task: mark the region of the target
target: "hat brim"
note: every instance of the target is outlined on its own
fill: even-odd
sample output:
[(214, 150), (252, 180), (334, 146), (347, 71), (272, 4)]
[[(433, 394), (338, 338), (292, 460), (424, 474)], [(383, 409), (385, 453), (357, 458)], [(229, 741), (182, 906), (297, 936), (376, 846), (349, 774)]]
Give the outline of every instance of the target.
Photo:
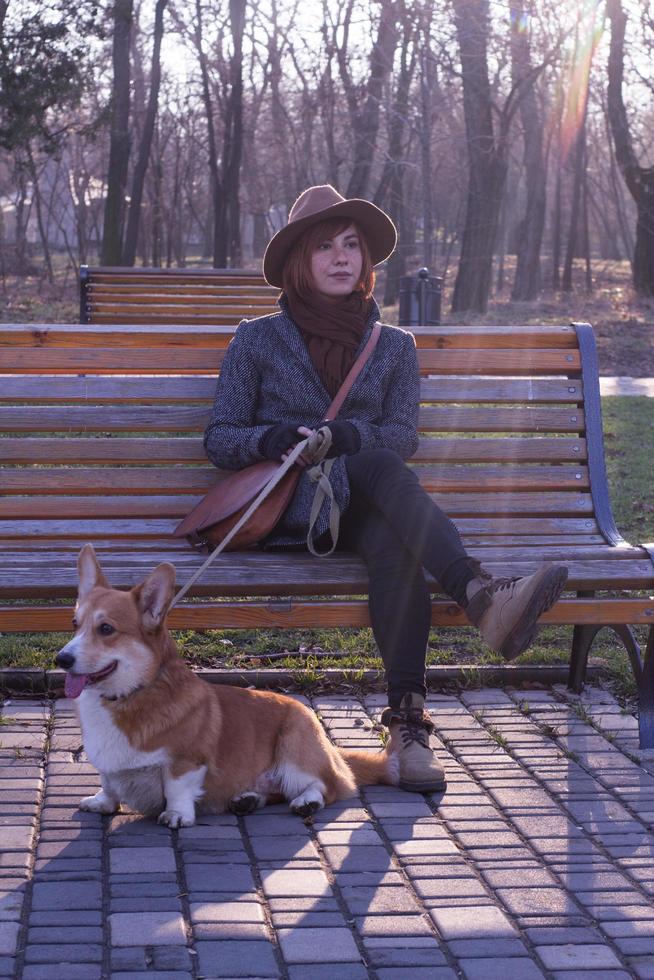
[(372, 203), (362, 199), (350, 199), (334, 205), (320, 211), (288, 224), (273, 236), (267, 247), (263, 261), (263, 275), (270, 285), (283, 288), (283, 268), (289, 251), (295, 243), (309, 227), (321, 221), (340, 217), (349, 218), (358, 225), (366, 239), (371, 258), (372, 264), (376, 265), (388, 258), (395, 248), (397, 240), (397, 233), (394, 223), (382, 210)]

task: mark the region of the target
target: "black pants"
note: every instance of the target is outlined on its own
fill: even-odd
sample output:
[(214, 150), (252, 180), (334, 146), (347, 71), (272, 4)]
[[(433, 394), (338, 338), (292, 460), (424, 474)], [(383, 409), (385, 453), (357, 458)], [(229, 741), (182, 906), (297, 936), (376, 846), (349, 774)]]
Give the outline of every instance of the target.
[(373, 632), (385, 666), (390, 706), (397, 707), (404, 693), (425, 693), (425, 662), (430, 622), (430, 595), (422, 568), (427, 569), (448, 595), (461, 605), (465, 605), (466, 585), (475, 575), (455, 526), (422, 488), (412, 470), (392, 451), (384, 449), (363, 450), (346, 458), (346, 463), (351, 491), (351, 504), (342, 519), (338, 547), (356, 552), (366, 564), (369, 575), (369, 606)]

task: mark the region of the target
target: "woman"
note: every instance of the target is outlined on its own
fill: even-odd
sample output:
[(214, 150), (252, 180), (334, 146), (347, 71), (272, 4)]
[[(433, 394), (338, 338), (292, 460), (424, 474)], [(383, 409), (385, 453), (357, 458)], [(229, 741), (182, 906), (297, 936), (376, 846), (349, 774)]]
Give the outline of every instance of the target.
[[(429, 734), (433, 726), (425, 709), (425, 659), (430, 622), (430, 596), (423, 569), (427, 569), (481, 631), (484, 640), (508, 659), (518, 656), (530, 643), (538, 617), (558, 599), (568, 575), (563, 566), (545, 566), (532, 576), (515, 580), (493, 580), (465, 551), (456, 528), (422, 488), (405, 461), (418, 449), (419, 376), (414, 337), (400, 328), (383, 326), (377, 347), (354, 384), (336, 421), (327, 424), (333, 437), (328, 457), (336, 457), (329, 477), (342, 515), (337, 547), (356, 551), (368, 567), (370, 617), (386, 672), (389, 706), (381, 717), (390, 730), (390, 746), (399, 754), (401, 787), (418, 793), (445, 788), (443, 768), (430, 750)], [(380, 315), (373, 297), (374, 265), (388, 257), (396, 245), (396, 230), (390, 218), (368, 201), (344, 199), (331, 185), (309, 187), (294, 204), (287, 225), (272, 238), (264, 257), (264, 275), (270, 284), (281, 288), (280, 312), (241, 323), (226, 354), (219, 379), (212, 417), (204, 437), (208, 458), (219, 467), (237, 469), (264, 459), (283, 460), (296, 443), (320, 426), (329, 405)], [(289, 508), (262, 547), (304, 547), (315, 488), (304, 472)], [(330, 544), (328, 508), (323, 506), (314, 529), (319, 547)]]

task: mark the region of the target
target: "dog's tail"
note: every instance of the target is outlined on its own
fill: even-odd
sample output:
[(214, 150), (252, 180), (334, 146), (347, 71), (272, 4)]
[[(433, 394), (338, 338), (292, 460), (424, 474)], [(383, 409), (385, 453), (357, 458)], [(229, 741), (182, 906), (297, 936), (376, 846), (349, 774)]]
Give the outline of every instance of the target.
[(379, 752), (371, 752), (359, 750), (339, 748), (339, 753), (348, 765), (354, 776), (357, 785), (374, 785), (379, 784), (396, 786), (399, 782), (399, 760), (396, 754), (383, 750)]

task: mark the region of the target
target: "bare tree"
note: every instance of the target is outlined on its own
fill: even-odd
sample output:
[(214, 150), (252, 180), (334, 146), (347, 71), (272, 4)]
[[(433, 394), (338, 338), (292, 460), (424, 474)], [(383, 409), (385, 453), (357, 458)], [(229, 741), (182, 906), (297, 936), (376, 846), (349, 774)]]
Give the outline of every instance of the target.
[(493, 111), (488, 64), (489, 0), (453, 0), (461, 63), (469, 174), (466, 215), (458, 273), (453, 294), (452, 311), (472, 310), (486, 312), (492, 281), (492, 260), (507, 169), (507, 139), (508, 117), (505, 112), (500, 122), (500, 132), (496, 135), (493, 123)]
[[(545, 222), (546, 202), (546, 169), (543, 142), (543, 122), (535, 87), (528, 84), (520, 105), (520, 117), (523, 131), (524, 147), (524, 164), (526, 184), (526, 208), (518, 230), (518, 246), (515, 278), (512, 293), (513, 300), (532, 300), (537, 298), (541, 287), (540, 264), (540, 252)], [(528, 4), (521, 0), (510, 0), (511, 30), (511, 66), (513, 87), (518, 86), (533, 74), (530, 35), (532, 0)]]
[(336, 48), (341, 79), (344, 89), (350, 117), (353, 148), (353, 166), (346, 192), (348, 198), (365, 196), (367, 192), (380, 122), (380, 108), (384, 86), (391, 72), (399, 36), (398, 25), (404, 9), (403, 0), (379, 0), (380, 15), (376, 39), (371, 52), (369, 74), (361, 99), (359, 95), (359, 87), (353, 79), (348, 58), (348, 48), (354, 0), (348, 0), (343, 27), (343, 41)]
[[(388, 144), (387, 155), (378, 188), (373, 200), (380, 206), (386, 199), (389, 212), (402, 233), (401, 240), (412, 241), (415, 235), (407, 235), (408, 227), (405, 196), (408, 190), (405, 175), (407, 161), (410, 156), (405, 136), (410, 110), (410, 91), (417, 59), (416, 21), (406, 10), (403, 19), (402, 41), (396, 87), (388, 119)], [(399, 246), (389, 259), (386, 268), (384, 304), (391, 305), (397, 300), (400, 277), (406, 272), (406, 250)]]
[(611, 25), (611, 37), (608, 67), (608, 112), (615, 148), (617, 162), (627, 187), (636, 205), (637, 211), (636, 237), (633, 264), (633, 283), (637, 292), (646, 296), (654, 296), (654, 167), (644, 167), (639, 164), (622, 94), (624, 70), (624, 47), (627, 18), (620, 0), (608, 0), (606, 9)]
[(157, 0), (155, 12), (152, 62), (148, 103), (139, 148), (137, 160), (132, 178), (130, 201), (122, 260), (124, 265), (133, 266), (135, 260), (144, 183), (149, 160), (158, 106), (161, 72), (160, 54), (164, 28), (163, 18), (167, 0)]
[(133, 0), (115, 0), (113, 11), (113, 77), (110, 145), (101, 259), (101, 265), (119, 265), (122, 257), (122, 243), (126, 192), (130, 151), (129, 113), (130, 107), (130, 41), (133, 19)]
[(420, 161), (422, 209), (423, 255), (423, 263), (427, 268), (431, 268), (433, 257), (434, 201), (432, 168), (433, 169), (431, 146), (434, 121), (434, 94), (438, 87), (435, 61), (431, 49), (431, 29), (433, 14), (433, 1), (429, 0), (422, 12), (419, 40), (420, 51), (419, 56), (420, 74), (419, 78), (420, 106), (420, 114), (418, 128), (421, 155)]

